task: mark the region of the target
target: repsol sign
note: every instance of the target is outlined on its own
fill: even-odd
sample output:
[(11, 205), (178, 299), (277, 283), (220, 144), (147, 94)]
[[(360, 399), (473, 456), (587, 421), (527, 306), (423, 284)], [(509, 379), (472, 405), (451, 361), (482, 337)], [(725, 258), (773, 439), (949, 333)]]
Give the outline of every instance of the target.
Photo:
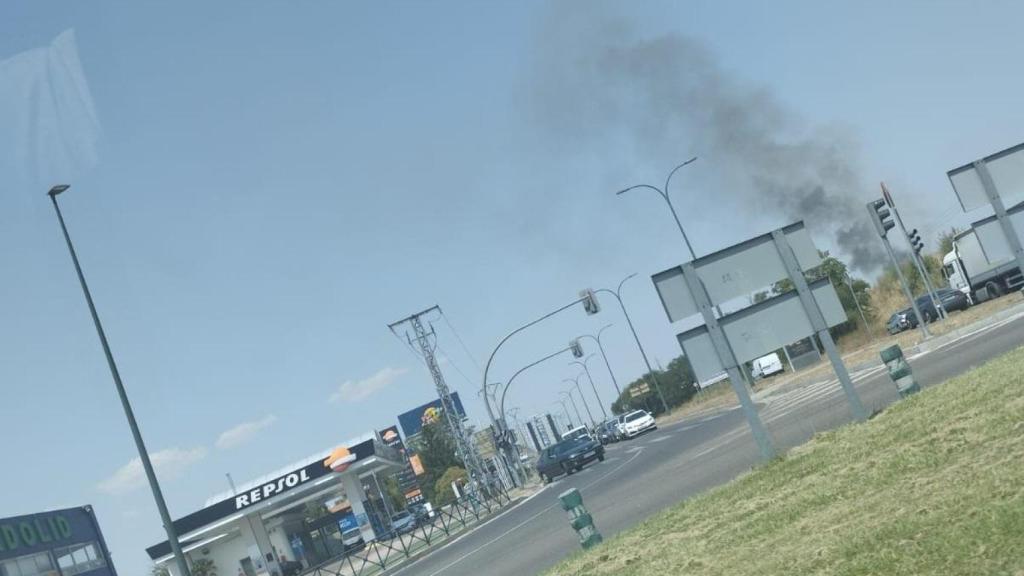
[(0, 552), (14, 551), (23, 548), (33, 548), (40, 545), (60, 542), (71, 539), (73, 535), (71, 524), (63, 515), (53, 515), (49, 516), (39, 516), (21, 521), (0, 523)]
[(308, 482), (311, 478), (308, 470), (305, 468), (298, 471), (288, 474), (247, 492), (236, 496), (234, 500), (236, 510), (241, 510), (255, 504), (276, 494), (284, 492), (304, 483)]

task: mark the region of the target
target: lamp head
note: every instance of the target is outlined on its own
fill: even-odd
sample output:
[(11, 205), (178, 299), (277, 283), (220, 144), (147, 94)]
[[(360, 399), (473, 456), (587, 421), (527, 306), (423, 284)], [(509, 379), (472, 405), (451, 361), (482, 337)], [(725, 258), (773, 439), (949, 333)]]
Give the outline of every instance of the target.
[(60, 184), (54, 186), (49, 190), (48, 195), (54, 197), (62, 193), (67, 190), (71, 186), (64, 184)]

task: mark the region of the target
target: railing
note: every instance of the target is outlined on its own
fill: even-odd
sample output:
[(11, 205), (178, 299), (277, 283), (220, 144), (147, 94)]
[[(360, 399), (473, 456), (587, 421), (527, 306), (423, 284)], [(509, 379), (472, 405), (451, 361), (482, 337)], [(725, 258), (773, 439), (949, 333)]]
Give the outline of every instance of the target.
[(301, 573), (305, 576), (367, 576), (379, 573), (396, 566), (437, 544), (448, 540), (508, 505), (511, 499), (506, 491), (500, 490), (490, 498), (479, 498), (467, 495), (436, 511), (433, 518), (423, 520), (412, 530), (399, 534), (388, 534), (366, 545), (363, 549), (351, 551), (312, 567)]

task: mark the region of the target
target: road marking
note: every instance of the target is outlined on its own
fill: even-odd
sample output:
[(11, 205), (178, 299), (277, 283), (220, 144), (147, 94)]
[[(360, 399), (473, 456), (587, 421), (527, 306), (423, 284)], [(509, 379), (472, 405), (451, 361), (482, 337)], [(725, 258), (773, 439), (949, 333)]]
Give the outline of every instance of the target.
[[(487, 547), (493, 544), (534, 520), (545, 513), (555, 508), (557, 504), (553, 504), (538, 512), (529, 518), (492, 539), (473, 550), (470, 551), (438, 570), (428, 576), (437, 576), (450, 568)], [(606, 477), (628, 464), (640, 454), (638, 450), (633, 456), (595, 480), (581, 487), (580, 491), (587, 489)], [(398, 574), (411, 567), (416, 564), (413, 564), (393, 574)], [(554, 483), (547, 485), (550, 486), (554, 485)]]
[(648, 444), (652, 444), (658, 442), (664, 441), (670, 439), (670, 437), (668, 436), (662, 436), (650, 440), (649, 439)]

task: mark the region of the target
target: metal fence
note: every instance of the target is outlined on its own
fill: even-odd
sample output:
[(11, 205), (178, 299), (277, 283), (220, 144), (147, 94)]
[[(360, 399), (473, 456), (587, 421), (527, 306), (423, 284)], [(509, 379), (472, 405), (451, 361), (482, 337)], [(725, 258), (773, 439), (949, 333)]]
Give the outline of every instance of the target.
[(303, 576), (369, 576), (397, 566), (434, 545), (447, 541), (508, 505), (511, 500), (507, 492), (500, 490), (489, 498), (479, 498), (467, 494), (453, 503), (436, 511), (434, 517), (420, 521), (414, 529), (401, 534), (389, 534), (365, 545), (361, 550), (354, 550), (303, 571)]

